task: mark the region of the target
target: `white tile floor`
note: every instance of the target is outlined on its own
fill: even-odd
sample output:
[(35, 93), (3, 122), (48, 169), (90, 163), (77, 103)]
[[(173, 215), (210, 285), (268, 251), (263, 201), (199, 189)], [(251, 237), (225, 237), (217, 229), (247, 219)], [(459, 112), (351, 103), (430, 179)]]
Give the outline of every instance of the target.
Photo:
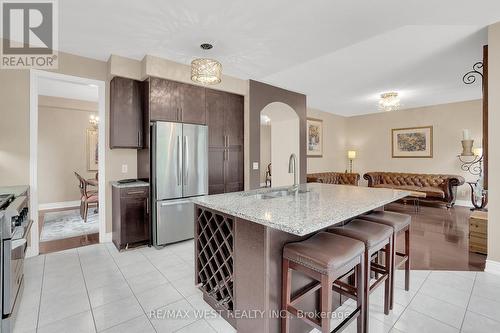
[[(210, 310), (194, 285), (193, 241), (187, 241), (158, 250), (147, 247), (119, 253), (112, 244), (101, 244), (30, 258), (25, 262), (25, 287), (13, 332), (73, 333), (102, 332), (111, 333), (186, 332), (223, 333), (236, 331), (220, 317), (199, 318), (200, 312), (187, 318), (167, 319), (148, 317), (149, 310)], [(383, 314), (383, 288), (379, 288), (372, 296), (370, 307), (370, 332), (467, 332), (474, 333), (489, 332), (500, 332), (500, 277), (482, 272), (472, 272), (412, 271), (410, 293), (403, 290), (403, 272), (398, 271), (396, 283), (395, 308), (388, 317)], [(350, 310), (354, 305), (348, 301), (340, 310)], [(355, 322), (346, 331), (355, 333)]]

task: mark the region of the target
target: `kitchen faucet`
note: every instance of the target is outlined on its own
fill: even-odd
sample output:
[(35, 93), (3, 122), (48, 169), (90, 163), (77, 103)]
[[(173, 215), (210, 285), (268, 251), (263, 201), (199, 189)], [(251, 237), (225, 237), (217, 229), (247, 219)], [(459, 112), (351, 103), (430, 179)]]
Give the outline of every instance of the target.
[(294, 175), (294, 182), (293, 186), (288, 190), (292, 191), (297, 191), (298, 187), (299, 187), (298, 182), (297, 168), (296, 163), (297, 163), (296, 159), (296, 155), (293, 153), (292, 153), (289, 158), (289, 163), (288, 172), (289, 174), (293, 173)]

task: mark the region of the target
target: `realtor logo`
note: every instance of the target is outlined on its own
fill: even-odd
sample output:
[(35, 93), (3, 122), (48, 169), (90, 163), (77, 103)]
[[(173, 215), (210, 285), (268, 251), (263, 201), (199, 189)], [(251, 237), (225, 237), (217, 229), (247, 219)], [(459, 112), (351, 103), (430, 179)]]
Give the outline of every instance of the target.
[(57, 27), (57, 5), (56, 0), (34, 1), (26, 1), (4, 0), (1, 2), (2, 32), (2, 37), (1, 68), (8, 68), (16, 69), (27, 68), (45, 68), (53, 69), (57, 68), (57, 44), (58, 40)]

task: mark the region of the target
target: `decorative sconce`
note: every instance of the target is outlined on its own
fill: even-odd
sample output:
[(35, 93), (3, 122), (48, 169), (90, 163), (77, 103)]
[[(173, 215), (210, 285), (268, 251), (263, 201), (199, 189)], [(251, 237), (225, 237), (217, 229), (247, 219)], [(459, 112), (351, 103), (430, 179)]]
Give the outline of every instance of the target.
[(351, 150), (347, 152), (347, 156), (349, 160), (349, 168), (351, 174), (352, 172), (353, 161), (356, 157), (357, 152), (353, 150)]

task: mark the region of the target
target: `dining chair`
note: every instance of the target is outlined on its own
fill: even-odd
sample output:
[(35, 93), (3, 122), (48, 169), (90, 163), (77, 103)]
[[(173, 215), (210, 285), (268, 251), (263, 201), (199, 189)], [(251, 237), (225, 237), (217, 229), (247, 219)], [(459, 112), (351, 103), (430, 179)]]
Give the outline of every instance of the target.
[(73, 172), (77, 178), (79, 182), (79, 187), (81, 195), (80, 202), (80, 214), (85, 223), (87, 221), (88, 215), (88, 211), (90, 206), (95, 206), (97, 209), (99, 204), (98, 199), (98, 191), (92, 191), (88, 190), (88, 184), (86, 180), (76, 172)]

